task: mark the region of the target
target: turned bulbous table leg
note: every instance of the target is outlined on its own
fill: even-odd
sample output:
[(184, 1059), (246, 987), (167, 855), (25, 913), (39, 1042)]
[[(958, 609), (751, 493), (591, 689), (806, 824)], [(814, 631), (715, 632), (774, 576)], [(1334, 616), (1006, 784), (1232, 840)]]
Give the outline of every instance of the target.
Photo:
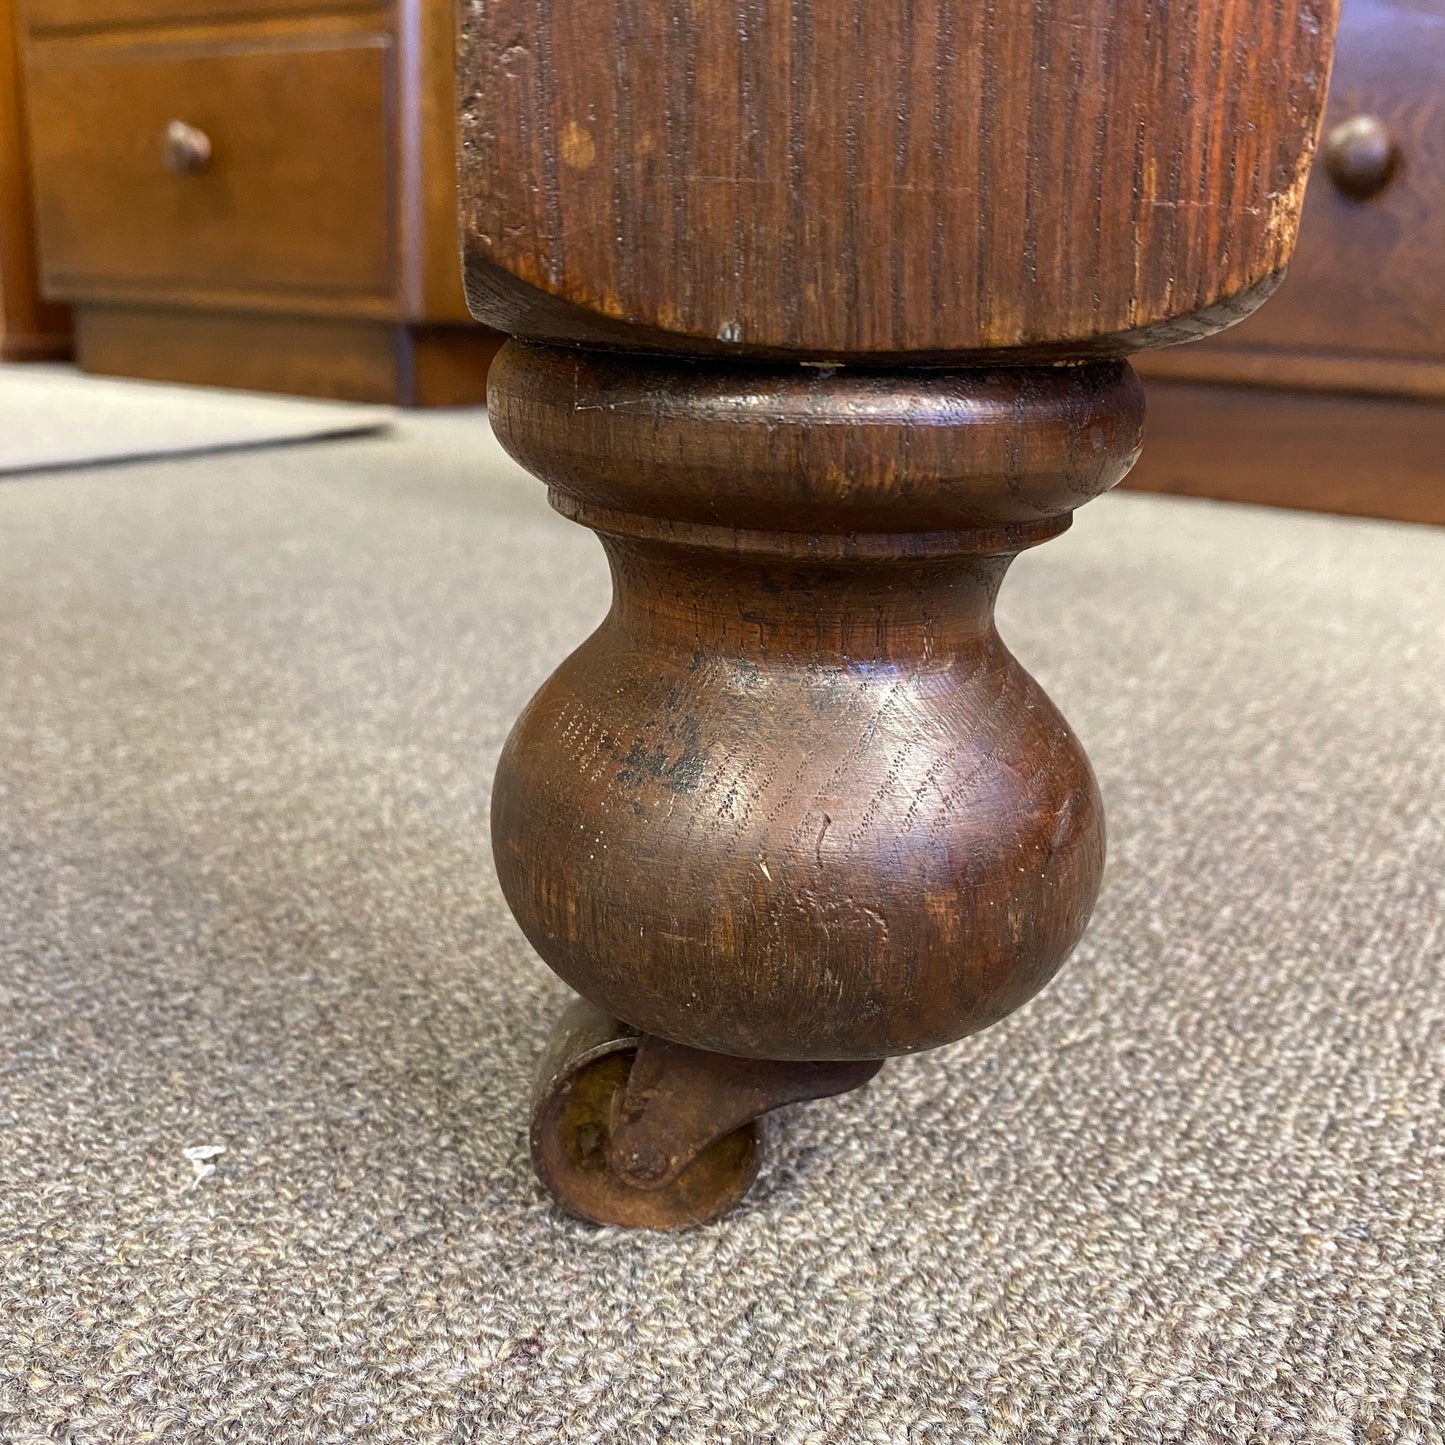
[(1105, 850), (1098, 788), (1077, 739), (994, 629), (993, 600), (1014, 555), (1063, 531), (1074, 508), (1116, 483), (1135, 458), (1141, 433), (1141, 389), (1126, 362), (988, 370), (895, 370), (677, 362), (511, 342), (494, 367), (489, 406), (502, 443), (549, 486), (555, 507), (600, 534), (615, 580), (609, 616), (548, 680), (519, 719), (499, 762), (492, 829), (500, 882), (517, 919), (542, 958), (586, 999), (627, 1025), (570, 1017), (554, 1040), (534, 1112), (534, 1157), (564, 1204), (594, 1220), (667, 1226), (708, 1217), (738, 1201), (758, 1164), (755, 1117), (782, 1103), (857, 1086), (883, 1058), (952, 1042), (1003, 1017), (1045, 985), (1080, 937), (1097, 893)]
[(1045, 984), (1081, 935), (1100, 883), (1105, 838), (1096, 781), (1069, 727), (994, 631), (993, 600), (1014, 555), (1063, 531), (1074, 509), (1121, 479), (1140, 446), (1142, 398), (1127, 355), (1204, 336), (1242, 320), (1278, 286), (1293, 247), (1329, 70), (1338, 1), (929, 0), (919, 5), (591, 0), (573, 7), (494, 3), (464, 7), (458, 55), (462, 249), (471, 314), (515, 337), (494, 365), (489, 401), (497, 433), (567, 516), (599, 533), (615, 579), (610, 615), (542, 687), (516, 726), (497, 771), (493, 818), (498, 877), (519, 922), (545, 961), (588, 1001), (560, 1023), (538, 1087), (532, 1137), (538, 1171), (566, 1206), (593, 1220), (667, 1226), (713, 1216), (740, 1198), (758, 1158), (757, 1119), (772, 1107), (857, 1086), (883, 1058), (957, 1040), (1008, 1014)]

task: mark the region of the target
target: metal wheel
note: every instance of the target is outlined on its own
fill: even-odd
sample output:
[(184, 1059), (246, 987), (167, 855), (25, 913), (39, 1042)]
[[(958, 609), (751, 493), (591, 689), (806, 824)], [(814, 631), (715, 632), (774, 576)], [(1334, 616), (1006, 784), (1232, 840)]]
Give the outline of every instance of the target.
[(759, 1171), (763, 1149), (763, 1121), (755, 1118), (708, 1147), (672, 1181), (660, 1188), (640, 1188), (617, 1175), (610, 1158), (614, 1109), (626, 1086), (641, 1035), (580, 998), (559, 1017), (540, 1068), (534, 1093), (530, 1147), (536, 1172), (562, 1207), (577, 1217), (599, 1224), (670, 1231), (712, 1221), (734, 1208), (745, 1196)]

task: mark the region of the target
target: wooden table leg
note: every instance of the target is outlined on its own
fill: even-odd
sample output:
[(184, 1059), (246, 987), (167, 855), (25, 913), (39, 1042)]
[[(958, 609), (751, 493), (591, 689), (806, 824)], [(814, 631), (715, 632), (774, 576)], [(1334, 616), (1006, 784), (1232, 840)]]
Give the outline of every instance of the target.
[(1119, 481), (1140, 449), (1143, 404), (1129, 354), (1206, 335), (1244, 317), (1276, 287), (1291, 252), (1328, 74), (1337, 0), (1137, 0), (920, 0), (916, 2), (597, 0), (562, 11), (521, 0), (464, 7), (459, 91), (465, 267), (472, 313), (513, 337), (493, 366), (489, 402), (498, 435), (568, 517), (598, 532), (613, 571), (614, 603), (602, 626), (550, 677), (519, 720), (499, 763), (492, 812), (497, 873), (516, 918), (544, 960), (582, 995), (554, 1034), (534, 1103), (532, 1141), (539, 1174), (569, 1210), (598, 1221), (669, 1228), (717, 1216), (743, 1197), (761, 1156), (760, 1116), (777, 1105), (858, 1085), (887, 1057), (957, 1040), (1005, 1016), (1047, 983), (1082, 934), (1101, 882), (1105, 837), (1099, 791), (1077, 739), (994, 630), (994, 601), (1012, 557), (1064, 530), (1075, 508)]
[[(1082, 933), (1098, 889), (1104, 854), (1103, 811), (1091, 769), (1068, 725), (995, 632), (994, 597), (1015, 554), (1066, 529), (1073, 508), (1114, 484), (1138, 454), (1142, 390), (1126, 362), (1055, 368), (869, 371), (668, 361), (511, 343), (491, 379), (492, 422), (508, 450), (550, 485), (555, 507), (599, 533), (613, 569), (614, 603), (606, 620), (548, 681), (520, 719), (501, 758), (492, 804), (496, 863), (509, 904), (541, 957), (584, 996), (643, 1032), (715, 1053), (720, 1091), (734, 1060), (876, 1060), (953, 1041), (1006, 1015), (1047, 982)], [(603, 1208), (594, 1199), (563, 1199), (592, 1218)], [(728, 1172), (715, 1185), (730, 1200), (736, 1179)]]

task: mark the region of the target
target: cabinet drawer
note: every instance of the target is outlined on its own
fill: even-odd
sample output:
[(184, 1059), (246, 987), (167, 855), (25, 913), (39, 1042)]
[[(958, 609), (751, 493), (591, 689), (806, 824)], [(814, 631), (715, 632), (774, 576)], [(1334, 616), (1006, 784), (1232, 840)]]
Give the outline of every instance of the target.
[(1357, 116), (1375, 116), (1384, 122), (1396, 142), (1400, 163), (1394, 179), (1370, 199), (1350, 199), (1333, 183), (1323, 159), (1324, 141), (1310, 182), (1296, 254), (1285, 284), (1257, 314), (1209, 345), (1220, 349), (1289, 349), (1445, 359), (1445, 289), (1439, 280), (1445, 251), (1445, 5), (1439, 0), (1344, 0), (1324, 137), (1338, 124)]
[[(390, 294), (393, 284), (386, 123), (390, 56), (386, 36), (361, 35), (322, 45), (314, 36), (293, 48), (228, 48), (224, 53), (57, 45), (34, 48), (28, 73), (39, 225), (46, 282), (58, 295), (83, 295), (97, 286), (183, 301), (185, 290)], [(176, 120), (204, 135), (210, 158), (186, 172), (184, 156), (166, 155), (167, 127)]]

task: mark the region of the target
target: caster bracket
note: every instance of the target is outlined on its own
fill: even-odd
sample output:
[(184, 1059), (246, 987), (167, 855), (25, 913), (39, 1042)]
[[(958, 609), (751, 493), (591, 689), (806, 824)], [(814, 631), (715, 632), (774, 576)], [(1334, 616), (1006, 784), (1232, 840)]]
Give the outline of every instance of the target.
[(612, 1123), (610, 1161), (613, 1171), (630, 1186), (644, 1191), (669, 1187), (710, 1145), (764, 1114), (788, 1104), (840, 1094), (865, 1085), (881, 1068), (882, 1060), (823, 1062), (744, 1059), (700, 1050), (652, 1036), (641, 1037), (625, 1089), (617, 1096)]

